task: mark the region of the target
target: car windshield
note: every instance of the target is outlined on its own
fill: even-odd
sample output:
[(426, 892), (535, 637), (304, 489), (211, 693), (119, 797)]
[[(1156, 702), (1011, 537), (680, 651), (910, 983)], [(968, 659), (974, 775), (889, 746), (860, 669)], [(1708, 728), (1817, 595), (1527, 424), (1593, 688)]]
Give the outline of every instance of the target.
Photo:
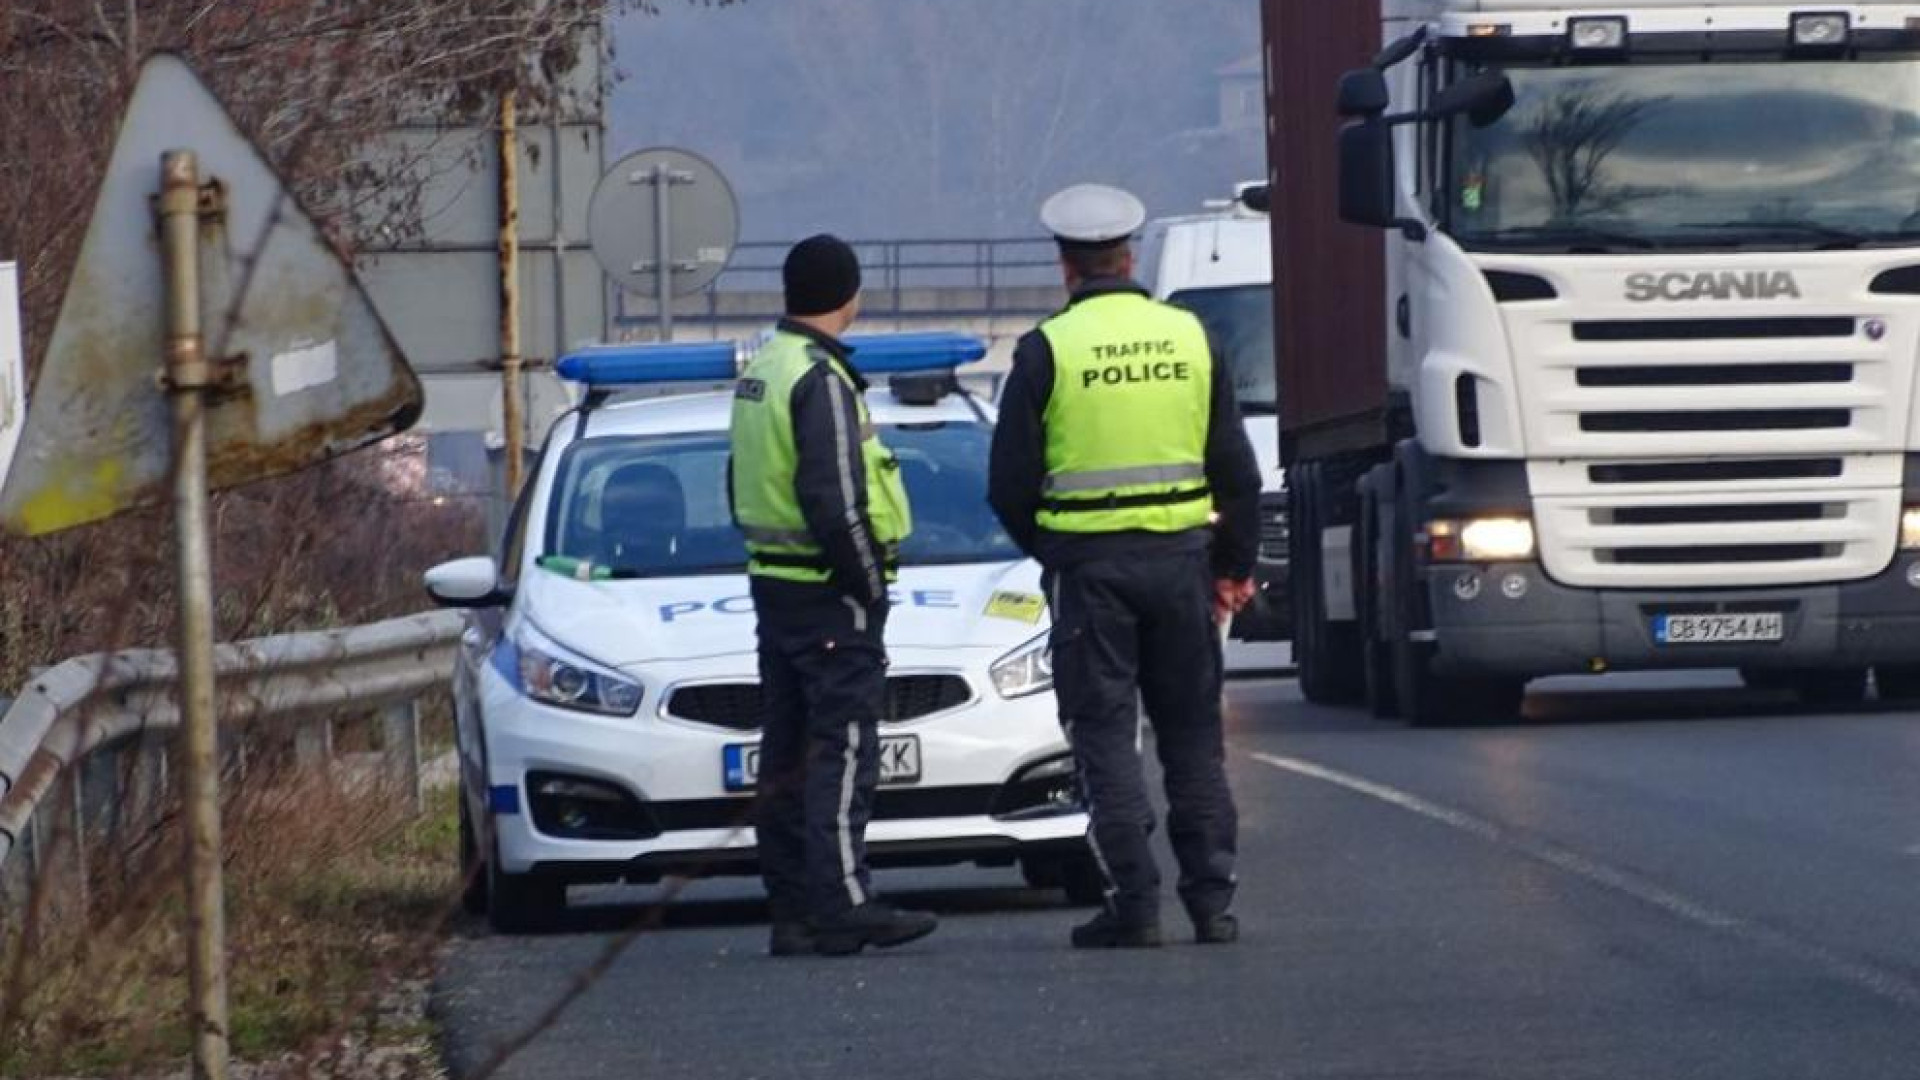
[(1509, 69), (1517, 104), (1498, 122), (1482, 130), (1463, 118), (1454, 125), (1443, 215), (1452, 234), (1468, 247), (1617, 250), (1656, 247), (1841, 247), (1914, 238), (1920, 228), (1920, 58), (1902, 54), (1841, 62), (1715, 62)]
[[(620, 577), (657, 577), (740, 572), (747, 562), (743, 539), (733, 524), (726, 490), (729, 441), (725, 432), (591, 438), (570, 446), (562, 461), (552, 496), (546, 555), (587, 561)], [(882, 427), (882, 438), (899, 460), (912, 507), (915, 529), (900, 551), (903, 565), (986, 563), (1019, 559), (1020, 553), (993, 516), (986, 501), (986, 469), (992, 429), (979, 422), (934, 422)]]
[(1251, 413), (1272, 413), (1277, 411), (1273, 301), (1271, 285), (1259, 284), (1241, 286), (1184, 290), (1173, 294), (1168, 301), (1193, 312), (1206, 326), (1232, 375), (1236, 394), (1244, 411)]

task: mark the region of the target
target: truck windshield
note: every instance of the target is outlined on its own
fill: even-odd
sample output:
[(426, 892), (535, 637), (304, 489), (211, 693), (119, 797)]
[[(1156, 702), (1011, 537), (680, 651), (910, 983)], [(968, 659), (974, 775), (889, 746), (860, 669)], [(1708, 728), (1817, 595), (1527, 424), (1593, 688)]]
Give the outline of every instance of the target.
[(1920, 239), (1920, 56), (1904, 55), (1831, 62), (1735, 62), (1509, 69), (1518, 103), (1500, 122), (1481, 130), (1462, 120), (1453, 128), (1442, 215), (1451, 233), (1467, 247), (1612, 251), (1657, 247), (1842, 247)]
[(1274, 328), (1272, 286), (1264, 284), (1229, 287), (1185, 290), (1170, 295), (1169, 302), (1192, 311), (1204, 323), (1232, 376), (1235, 391), (1244, 412), (1267, 415), (1277, 411)]
[[(589, 438), (567, 449), (553, 489), (546, 555), (591, 562), (621, 577), (660, 577), (743, 571), (746, 559), (744, 541), (733, 524), (726, 487), (729, 440), (726, 432)], [(900, 462), (914, 517), (914, 530), (900, 551), (903, 565), (990, 563), (1020, 559), (1020, 553), (995, 519), (986, 501), (986, 471), (991, 430), (986, 424), (934, 422), (883, 427), (881, 436)]]

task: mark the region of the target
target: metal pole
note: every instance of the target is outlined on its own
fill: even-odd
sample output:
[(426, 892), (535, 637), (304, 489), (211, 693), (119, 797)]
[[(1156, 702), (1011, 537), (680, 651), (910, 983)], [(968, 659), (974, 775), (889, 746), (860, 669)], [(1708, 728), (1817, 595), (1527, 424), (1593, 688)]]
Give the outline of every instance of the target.
[(207, 481), (206, 394), (214, 382), (200, 323), (199, 269), (200, 187), (196, 154), (170, 150), (162, 159), (161, 232), (167, 283), (166, 373), (173, 411), (175, 482), (174, 496), (179, 596), (179, 660), (182, 757), (185, 771), (190, 1019), (194, 1080), (225, 1080), (228, 1070), (228, 1023), (219, 805), (219, 765), (214, 677), (212, 590)]
[(499, 186), (500, 340), (503, 380), (503, 429), (506, 459), (506, 494), (509, 501), (517, 497), (522, 483), (524, 448), (524, 384), (520, 326), (519, 217), (517, 90), (503, 90), (499, 105)]
[(666, 163), (655, 165), (653, 177), (656, 217), (656, 254), (655, 265), (659, 311), (659, 328), (660, 342), (673, 341), (673, 250), (670, 230), (671, 226), (670, 195), (673, 178), (672, 170)]

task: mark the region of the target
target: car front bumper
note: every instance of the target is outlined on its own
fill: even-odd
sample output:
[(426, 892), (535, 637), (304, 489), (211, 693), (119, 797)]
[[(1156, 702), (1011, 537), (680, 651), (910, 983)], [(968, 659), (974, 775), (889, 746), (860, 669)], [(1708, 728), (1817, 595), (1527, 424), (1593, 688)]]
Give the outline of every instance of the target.
[[(673, 679), (656, 687), (650, 681), (638, 716), (600, 717), (550, 707), (530, 700), (490, 668), (480, 680), (487, 766), (485, 797), (501, 868), (508, 873), (536, 872), (578, 881), (615, 880), (652, 881), (669, 872), (721, 873), (752, 870), (755, 856), (752, 795), (726, 789), (722, 756), (727, 746), (755, 742), (758, 734), (674, 719), (660, 707), (666, 692), (676, 686), (720, 680), (751, 681), (751, 655), (708, 660), (673, 671)], [(1020, 857), (1075, 850), (1084, 842), (1088, 819), (1078, 805), (1035, 805), (1031, 784), (1015, 785), (1024, 770), (1068, 754), (1051, 692), (1005, 701), (993, 690), (981, 656), (963, 669), (941, 654), (895, 650), (894, 671), (947, 670), (964, 675), (973, 691), (972, 701), (917, 721), (882, 724), (881, 736), (918, 735), (922, 767), (919, 783), (880, 788), (867, 834), (870, 860), (876, 867), (971, 862), (1006, 863)], [(530, 778), (536, 774), (587, 782), (625, 795), (617, 835), (566, 835), (564, 829), (542, 827)]]

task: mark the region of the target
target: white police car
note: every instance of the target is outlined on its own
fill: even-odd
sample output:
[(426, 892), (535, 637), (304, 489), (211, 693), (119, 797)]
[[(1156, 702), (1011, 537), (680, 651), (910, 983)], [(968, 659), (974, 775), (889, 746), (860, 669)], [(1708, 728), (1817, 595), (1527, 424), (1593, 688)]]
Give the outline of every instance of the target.
[[(569, 883), (658, 881), (666, 874), (755, 873), (751, 810), (761, 703), (743, 540), (732, 525), (726, 490), (730, 396), (721, 392), (621, 401), (613, 384), (730, 379), (735, 346), (596, 349), (563, 362), (562, 372), (589, 384), (587, 404), (556, 422), (509, 520), (499, 558), (459, 559), (428, 572), (427, 589), (440, 603), (473, 609), (455, 679), (462, 786), (461, 825), (469, 904), (504, 931), (536, 929), (563, 911)], [(991, 408), (958, 388), (951, 366), (982, 351), (978, 342), (942, 334), (859, 339), (855, 364), (871, 375), (926, 370), (869, 393), (870, 412), (900, 462), (915, 512), (887, 629), (891, 660), (882, 730), (882, 780), (867, 838), (875, 868), (970, 863), (1020, 866), (1033, 886), (1065, 888), (1075, 902), (1097, 902), (1102, 885), (1084, 840), (1087, 825), (1055, 709), (1038, 566), (1020, 556), (985, 504)]]

